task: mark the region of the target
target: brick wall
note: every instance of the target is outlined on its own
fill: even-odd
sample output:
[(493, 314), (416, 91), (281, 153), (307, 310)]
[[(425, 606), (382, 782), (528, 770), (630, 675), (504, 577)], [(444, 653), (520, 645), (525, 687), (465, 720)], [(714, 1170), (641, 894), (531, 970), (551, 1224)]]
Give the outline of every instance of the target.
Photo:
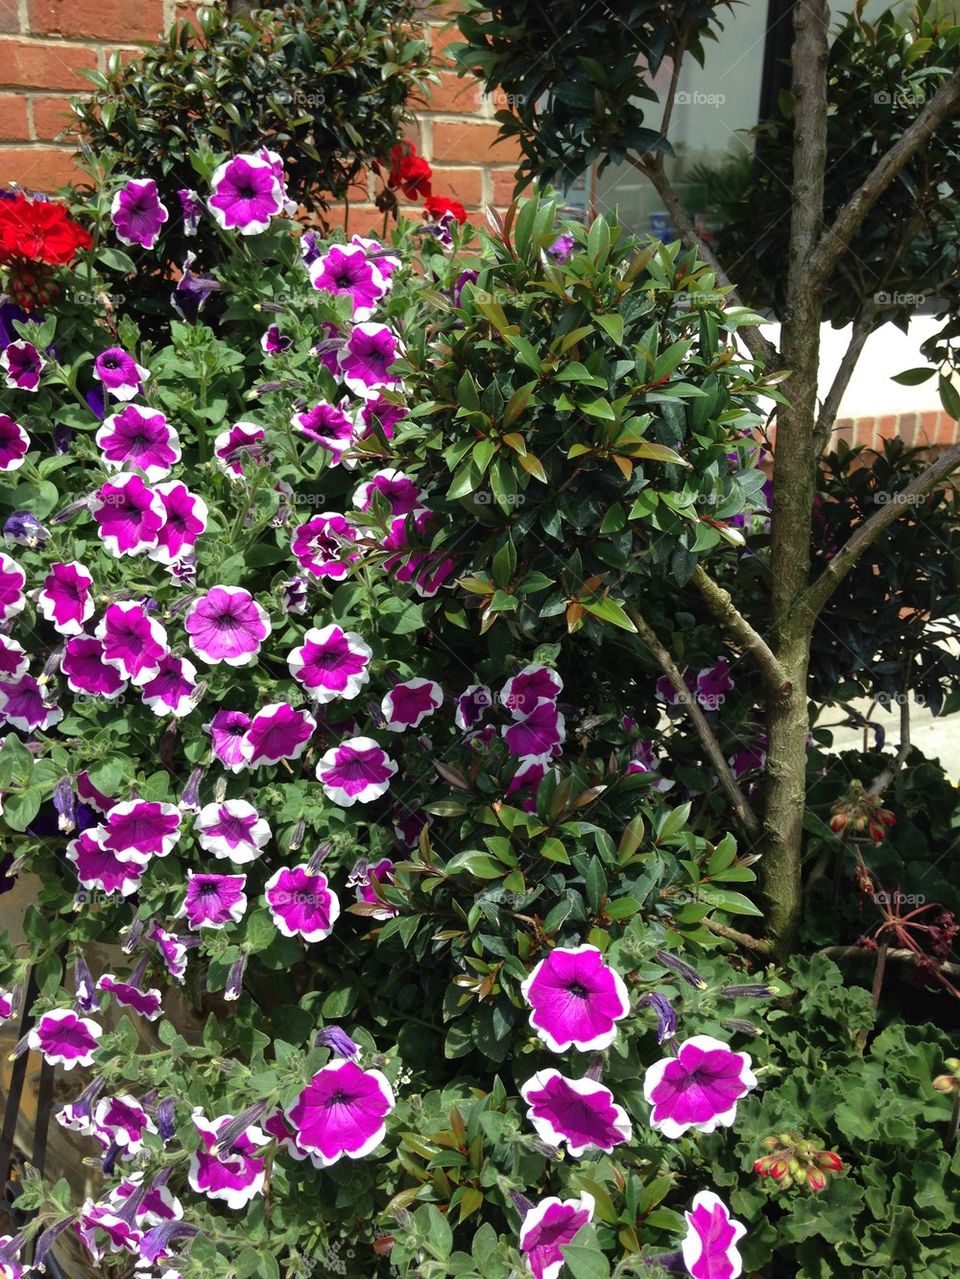
[[(79, 72), (105, 68), (108, 55), (117, 48), (127, 57), (168, 29), (174, 18), (188, 16), (196, 5), (170, 0), (0, 0), (0, 187), (14, 181), (29, 189), (51, 191), (78, 178), (70, 136), (69, 96), (92, 88)], [(436, 21), (427, 26), (441, 80), (430, 100), (416, 103), (417, 121), (408, 134), (434, 168), (434, 193), (459, 200), (476, 220), (484, 204), (506, 205), (510, 200), (517, 152), (511, 145), (495, 144), (497, 126), (493, 118), (498, 105), (483, 96), (477, 83), (456, 78), (444, 49), (459, 36), (448, 22)], [(365, 230), (381, 220), (372, 203), (377, 187), (372, 177), (359, 183), (350, 194), (350, 223), (353, 230)], [(343, 222), (344, 209), (334, 210), (331, 222)]]

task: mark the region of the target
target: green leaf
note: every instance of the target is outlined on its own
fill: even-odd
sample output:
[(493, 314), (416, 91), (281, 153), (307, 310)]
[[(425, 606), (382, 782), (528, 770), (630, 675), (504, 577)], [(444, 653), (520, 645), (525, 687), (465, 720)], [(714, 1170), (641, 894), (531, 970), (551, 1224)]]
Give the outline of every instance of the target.
[(610, 1269), (608, 1260), (598, 1246), (573, 1243), (560, 1248), (573, 1279), (609, 1279)]
[(580, 602), (586, 611), (600, 620), (632, 633), (636, 633), (636, 627), (627, 615), (621, 605), (607, 596), (596, 600), (581, 600)]
[(623, 343), (624, 325), (624, 318), (620, 313), (616, 312), (608, 315), (598, 315), (594, 317), (598, 325), (619, 345)]
[(960, 419), (960, 393), (954, 383), (941, 374), (939, 380), (939, 394), (944, 410), (955, 419)]

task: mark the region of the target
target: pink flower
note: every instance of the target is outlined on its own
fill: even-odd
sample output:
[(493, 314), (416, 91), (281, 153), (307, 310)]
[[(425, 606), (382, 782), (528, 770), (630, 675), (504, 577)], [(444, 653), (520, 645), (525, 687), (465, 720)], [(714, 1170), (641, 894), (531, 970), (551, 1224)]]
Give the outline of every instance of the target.
[(105, 847), (103, 843), (106, 833), (103, 827), (96, 827), (83, 832), (66, 846), (66, 857), (75, 865), (79, 883), (84, 890), (98, 890), (108, 894), (116, 892), (125, 898), (138, 891), (146, 863), (132, 860), (123, 860), (113, 851)]
[(501, 729), (509, 754), (525, 759), (547, 760), (556, 753), (563, 741), (565, 733), (564, 718), (558, 711), (554, 702), (542, 698), (530, 713)]
[(194, 828), (200, 847), (217, 858), (228, 859), (238, 865), (250, 862), (259, 857), (271, 836), (270, 826), (250, 803), (240, 798), (205, 805), (196, 817)]
[(188, 633), (190, 646), (201, 659), (211, 665), (222, 662), (233, 667), (246, 666), (254, 660), (262, 643), (271, 634), (271, 624), (267, 613), (245, 589), (232, 586), (215, 586), (191, 605), (185, 616), (185, 627)]
[(346, 881), (348, 887), (354, 887), (357, 901), (376, 907), (370, 914), (371, 918), (383, 920), (395, 917), (400, 912), (392, 906), (384, 905), (378, 890), (379, 885), (393, 876), (394, 864), (389, 858), (384, 858), (371, 865), (365, 858), (361, 858), (355, 864)]
[(160, 989), (156, 988), (143, 989), (141, 985), (131, 977), (129, 981), (120, 980), (113, 973), (106, 973), (97, 981), (97, 991), (112, 993), (120, 1006), (132, 1008), (137, 1014), (151, 1021), (158, 1020), (162, 1010)]
[(528, 1105), (528, 1115), (542, 1141), (556, 1148), (565, 1142), (571, 1157), (580, 1157), (588, 1150), (599, 1150), (609, 1153), (618, 1145), (631, 1140), (632, 1128), (625, 1110), (614, 1102), (612, 1092), (590, 1078), (577, 1080), (566, 1078), (552, 1067), (537, 1073), (520, 1088), (520, 1094)]
[(29, 665), (29, 659), (21, 645), (7, 635), (0, 634), (0, 681), (15, 682), (27, 672)]
[(221, 710), (216, 713), (212, 721), (203, 727), (210, 733), (213, 753), (221, 763), (235, 773), (241, 771), (246, 765), (242, 748), (243, 739), (251, 723), (250, 717), (240, 711)]
[(90, 595), (92, 576), (87, 568), (76, 560), (65, 563), (54, 563), (45, 579), (37, 600), (40, 611), (46, 620), (62, 635), (77, 635), (81, 633), (84, 623), (93, 615), (95, 607)]
[(683, 1260), (692, 1279), (738, 1279), (742, 1272), (742, 1260), (735, 1245), (747, 1232), (745, 1226), (732, 1218), (728, 1209), (713, 1191), (701, 1191), (694, 1197), (691, 1209), (685, 1214), (689, 1230), (681, 1245)]
[(109, 553), (116, 558), (136, 554), (156, 546), (159, 531), (166, 520), (162, 501), (144, 482), (140, 476), (130, 473), (121, 473), (103, 484), (91, 499), (90, 509), (97, 524), (100, 537)]
[(263, 1192), (265, 1177), (265, 1161), (255, 1156), (258, 1149), (268, 1144), (270, 1140), (257, 1126), (250, 1126), (231, 1145), (229, 1150), (220, 1150), (217, 1145), (218, 1136), (233, 1122), (234, 1116), (227, 1114), (210, 1121), (205, 1118), (201, 1107), (192, 1110), (192, 1119), (202, 1141), (190, 1158), (188, 1181), (194, 1191), (212, 1200), (221, 1201), (236, 1212), (242, 1209), (257, 1195)]
[(536, 966), (521, 987), (524, 998), (531, 1007), (530, 1024), (551, 1051), (562, 1052), (573, 1046), (580, 1052), (604, 1050), (611, 1045), (616, 1033), (616, 1022), (629, 1014), (629, 999), (625, 985), (619, 974), (607, 966), (599, 950), (590, 944), (572, 948), (556, 948)]
[(147, 939), (155, 944), (171, 976), (182, 984), (186, 971), (187, 941), (192, 940), (188, 937), (182, 938), (165, 930), (154, 921), (147, 933)]
[(106, 350), (96, 357), (94, 364), (94, 378), (103, 384), (104, 388), (114, 399), (124, 402), (132, 400), (141, 390), (143, 382), (150, 377), (149, 371), (136, 363), (135, 359), (118, 346)]
[(101, 1026), (89, 1019), (80, 1017), (72, 1009), (56, 1009), (43, 1014), (28, 1035), (27, 1042), (30, 1049), (41, 1053), (45, 1061), (52, 1065), (62, 1065), (66, 1072), (78, 1065), (84, 1067), (91, 1065), (103, 1031)]
[(385, 1118), (395, 1107), (394, 1093), (384, 1075), (376, 1070), (364, 1071), (350, 1059), (331, 1061), (316, 1074), (285, 1114), (300, 1148), (316, 1155), (320, 1167), (329, 1167), (343, 1157), (358, 1159), (370, 1154), (382, 1141), (386, 1133)]
[(265, 460), (265, 431), (254, 423), (241, 421), (235, 424), (217, 436), (214, 442), (214, 452), (220, 467), (226, 474), (242, 478), (245, 474), (243, 462), (246, 458), (257, 464)]
[(155, 181), (151, 179), (131, 179), (114, 195), (111, 207), (111, 218), (119, 240), (126, 245), (153, 248), (162, 226), (168, 219), (168, 211), (159, 198)]
[(368, 258), (362, 246), (334, 244), (325, 253), (310, 263), (308, 270), (314, 288), (335, 296), (345, 294), (350, 296), (353, 306), (353, 320), (366, 322), (373, 315), (377, 303), (387, 291), (386, 281), (374, 261)]
[(162, 625), (151, 617), (142, 605), (134, 601), (122, 601), (109, 605), (95, 632), (96, 638), (101, 641), (103, 648), (103, 661), (119, 670), (123, 677), (139, 687), (158, 676), (162, 660), (168, 653), (167, 635)]
[(301, 756), (316, 727), (316, 721), (309, 712), (292, 707), (289, 703), (282, 702), (268, 705), (259, 710), (254, 717), (241, 742), (241, 750), (246, 766), (254, 768), (277, 763), (282, 759), (296, 760)]
[(339, 581), (350, 573), (350, 564), (359, 558), (357, 552), (346, 549), (356, 541), (356, 531), (341, 514), (334, 512), (325, 512), (315, 516), (294, 530), (291, 549), (302, 569), (318, 577), (327, 577)]
[(19, 680), (0, 684), (0, 714), (11, 726), (26, 732), (43, 731), (59, 722), (64, 712), (47, 699), (51, 696), (50, 685), (41, 685), (37, 679), (25, 674)]
[(133, 860), (145, 863), (153, 856), (164, 857), (170, 853), (179, 840), (181, 832), (181, 813), (175, 805), (163, 802), (136, 799), (115, 804), (105, 816), (103, 846), (125, 860)]
[(326, 875), (311, 871), (309, 865), (304, 864), (289, 868), (281, 868), (267, 881), (264, 892), (268, 910), (278, 930), (286, 937), (300, 936), (309, 943), (320, 941), (329, 936), (340, 913), (339, 898), (329, 887)]
[(670, 1139), (680, 1138), (690, 1127), (704, 1133), (712, 1133), (717, 1127), (730, 1127), (735, 1121), (737, 1102), (756, 1086), (757, 1079), (750, 1069), (751, 1059), (748, 1054), (733, 1052), (724, 1042), (700, 1034), (680, 1043), (676, 1056), (663, 1059), (647, 1068), (644, 1081), (644, 1096), (653, 1107), (650, 1119), (651, 1126)]
[(318, 443), (332, 455), (331, 466), (339, 463), (343, 455), (352, 445), (354, 440), (355, 422), (342, 409), (325, 402), (320, 402), (308, 411), (294, 414), (291, 420), (292, 425), (306, 438)]
[(357, 802), (369, 803), (386, 793), (398, 766), (374, 740), (366, 737), (354, 737), (346, 740), (326, 752), (317, 765), (316, 776), (323, 786), (324, 793), (333, 802), (346, 808)]
[(105, 663), (103, 643), (95, 637), (82, 635), (68, 639), (60, 664), (60, 669), (67, 679), (68, 687), (76, 694), (103, 698), (110, 700), (122, 694), (128, 686), (127, 681), (116, 666)]
[(699, 671), (695, 684), (697, 699), (705, 709), (716, 710), (722, 705), (726, 694), (736, 687), (729, 673), (730, 665), (726, 658), (721, 658), (712, 666)]
[(237, 923), (242, 918), (247, 906), (247, 899), (243, 891), (246, 883), (246, 875), (200, 874), (188, 869), (188, 882), (185, 900), (178, 914), (186, 915), (189, 927), (195, 931), (201, 927), (220, 929), (231, 923)]
[(572, 1242), (579, 1230), (593, 1220), (595, 1201), (587, 1192), (581, 1191), (579, 1198), (567, 1200), (551, 1197), (542, 1200), (527, 1212), (520, 1226), (518, 1248), (527, 1255), (527, 1261), (535, 1279), (558, 1279), (564, 1263), (562, 1247)]
[(388, 370), (404, 352), (399, 338), (386, 325), (364, 321), (354, 325), (339, 357), (340, 372), (348, 388), (361, 398), (374, 398), (382, 389), (398, 389), (402, 384), (399, 378), (389, 375)]
[(538, 706), (541, 700), (556, 701), (563, 687), (563, 681), (557, 672), (545, 666), (537, 664), (528, 664), (516, 675), (506, 681), (500, 692), (501, 703), (510, 711), (514, 719), (522, 719)]
[(141, 687), (142, 700), (158, 716), (167, 715), (182, 718), (191, 712), (195, 704), (194, 699), (198, 688), (196, 667), (188, 660), (168, 653), (161, 659), (158, 672)]
[(87, 771), (82, 771), (77, 775), (76, 782), (77, 797), (82, 802), (102, 814), (106, 814), (118, 802), (116, 798), (107, 795), (94, 786)]
[(145, 1132), (156, 1132), (156, 1128), (144, 1109), (133, 1095), (126, 1094), (121, 1096), (103, 1098), (97, 1104), (93, 1114), (93, 1134), (106, 1149), (115, 1144), (120, 1147), (125, 1158), (131, 1157), (143, 1148), (143, 1136)]
[(387, 468), (376, 472), (369, 480), (358, 486), (352, 497), (353, 507), (359, 511), (366, 511), (370, 509), (375, 492), (388, 504), (392, 516), (404, 516), (421, 506), (422, 493), (413, 480), (397, 469)]
[(288, 658), (288, 665), (291, 675), (316, 702), (326, 704), (338, 696), (347, 700), (354, 699), (369, 680), (368, 666), (373, 651), (356, 632), (344, 631), (334, 623), (321, 629), (313, 628), (305, 633), (302, 646), (292, 650)]
[(273, 217), (283, 211), (285, 199), (282, 180), (278, 179), (272, 163), (261, 155), (238, 155), (220, 165), (211, 178), (212, 195), (207, 202), (208, 207), (222, 229), (234, 229), (243, 235), (257, 234), (267, 230)]
[(6, 414), (0, 414), (0, 471), (15, 471), (21, 467), (30, 446), (30, 438), (25, 428)]
[(154, 492), (161, 502), (164, 513), (164, 522), (158, 532), (156, 546), (148, 551), (149, 558), (162, 564), (169, 565), (181, 560), (192, 551), (199, 536), (207, 528), (208, 508), (203, 499), (191, 493), (181, 481), (175, 480), (156, 485)]
[(443, 693), (438, 683), (422, 678), (415, 678), (396, 685), (382, 698), (381, 707), (386, 722), (385, 727), (392, 732), (402, 732), (409, 728), (417, 728), (424, 719), (433, 714), (443, 703)]
[(8, 621), (22, 611), (26, 602), (23, 590), (26, 580), (26, 574), (20, 565), (5, 553), (0, 552), (0, 621)]
[(33, 393), (39, 389), (41, 374), (46, 361), (34, 345), (21, 339), (9, 343), (0, 354), (0, 368), (4, 369), (6, 385), (11, 389), (17, 389)]

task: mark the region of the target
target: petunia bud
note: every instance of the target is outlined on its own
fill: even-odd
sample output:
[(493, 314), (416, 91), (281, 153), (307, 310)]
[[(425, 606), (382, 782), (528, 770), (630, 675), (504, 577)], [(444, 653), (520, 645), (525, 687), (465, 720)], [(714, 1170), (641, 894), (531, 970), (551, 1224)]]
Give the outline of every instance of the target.
[(322, 1029), (318, 1034), (315, 1041), (317, 1047), (326, 1047), (330, 1049), (338, 1056), (356, 1061), (359, 1056), (360, 1048), (340, 1026), (330, 1026)]
[[(76, 1213), (56, 1222), (45, 1230), (39, 1237), (36, 1243), (33, 1261), (33, 1269), (38, 1272), (43, 1272), (45, 1268), (45, 1261), (53, 1245), (62, 1233), (73, 1225), (76, 1219)], [(17, 1273), (15, 1270), (7, 1273)]]
[(645, 994), (639, 1002), (641, 1006), (648, 1006), (653, 1008), (657, 1017), (657, 1038), (658, 1044), (662, 1044), (666, 1039), (672, 1039), (675, 1035), (677, 1023), (676, 1014), (672, 1006), (666, 997), (655, 992)]
[(264, 1100), (253, 1104), (232, 1120), (220, 1133), (210, 1151), (211, 1155), (215, 1155), (220, 1152), (229, 1152), (231, 1148), (250, 1126), (257, 1123), (267, 1109), (267, 1104)]
[(745, 984), (743, 985), (731, 985), (720, 988), (720, 995), (726, 998), (751, 998), (764, 999), (776, 997), (780, 992), (778, 987), (767, 984)]
[(197, 813), (200, 809), (199, 788), (205, 772), (204, 767), (198, 767), (193, 770), (182, 793), (179, 806), (182, 811)]
[(242, 950), (239, 958), (234, 962), (229, 971), (223, 996), (225, 1001), (235, 1001), (239, 998), (243, 988), (243, 981), (247, 960), (247, 952)]
[(658, 950), (655, 955), (657, 962), (674, 972), (691, 986), (702, 990), (707, 988), (707, 984), (693, 968), (668, 951)]
[(76, 800), (72, 780), (68, 775), (57, 781), (53, 796), (53, 803), (58, 815), (58, 829), (64, 833), (69, 833), (76, 829)]
[(306, 826), (305, 818), (301, 816), (297, 821), (291, 833), (289, 844), (289, 851), (294, 852), (298, 851), (302, 847)]
[(160, 1102), (157, 1108), (156, 1116), (158, 1132), (164, 1145), (175, 1136), (175, 1103), (173, 1098), (167, 1098)]
[(147, 927), (147, 922), (136, 916), (130, 925), (124, 930), (124, 939), (121, 948), (125, 954), (132, 954), (138, 947), (141, 939)]

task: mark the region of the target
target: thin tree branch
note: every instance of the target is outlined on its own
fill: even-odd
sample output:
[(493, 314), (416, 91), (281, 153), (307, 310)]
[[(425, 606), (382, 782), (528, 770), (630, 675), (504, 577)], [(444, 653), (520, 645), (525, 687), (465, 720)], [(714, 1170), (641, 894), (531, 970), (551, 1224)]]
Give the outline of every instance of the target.
[(936, 130), (960, 105), (960, 69), (948, 78), (897, 142), (878, 162), (858, 190), (838, 213), (831, 226), (824, 231), (809, 261), (811, 278), (818, 286), (826, 281), (840, 256), (848, 247), (874, 204), (911, 159), (929, 140)]
[[(855, 945), (848, 946), (831, 946), (820, 949), (816, 953), (834, 960), (868, 958), (875, 959), (877, 952), (871, 948)], [(886, 962), (892, 961), (914, 964), (920, 959), (928, 957), (921, 956), (904, 947), (903, 949), (888, 949), (886, 953)], [(953, 976), (960, 976), (960, 965), (944, 961), (930, 960), (940, 972)]]
[(708, 917), (699, 921), (708, 931), (733, 942), (754, 954), (768, 955), (773, 953), (773, 943), (769, 939), (756, 937), (746, 934), (713, 920)]
[(736, 643), (753, 657), (759, 668), (767, 687), (776, 694), (782, 696), (790, 691), (790, 682), (786, 671), (764, 639), (738, 610), (729, 592), (713, 579), (698, 565), (694, 570), (691, 581), (700, 592), (713, 615)]
[(879, 307), (874, 301), (864, 305), (855, 319), (848, 347), (820, 409), (814, 432), (814, 453), (818, 459), (826, 447), (835, 423), (841, 400), (848, 387), (866, 341), (875, 328), (875, 323)]
[(894, 779), (902, 767), (911, 751), (910, 709), (909, 696), (905, 691), (900, 705), (900, 740), (898, 749), (896, 754), (874, 779), (866, 793), (877, 797), (881, 796)]
[[(698, 255), (713, 271), (719, 284), (724, 287), (731, 287), (730, 300), (737, 305), (744, 305), (727, 274), (710, 247), (698, 234), (694, 225), (682, 205), (664, 169), (662, 155), (648, 155), (644, 160), (628, 154), (627, 161), (650, 181), (658, 193), (686, 245), (696, 251)], [(761, 362), (767, 370), (778, 369), (780, 357), (776, 347), (761, 334), (756, 326), (745, 326), (736, 332), (755, 359)]]
[(913, 499), (924, 496), (960, 466), (960, 443), (944, 451), (939, 458), (898, 493), (890, 495), (890, 499), (859, 527), (829, 563), (814, 583), (805, 591), (797, 602), (796, 607), (806, 610), (812, 619), (818, 615), (834, 591), (862, 554), (880, 535), (885, 529), (908, 510)]
[(730, 766), (723, 754), (719, 744), (695, 697), (691, 695), (682, 675), (671, 655), (650, 626), (635, 609), (627, 607), (626, 611), (637, 630), (639, 637), (654, 657), (676, 692), (718, 776), (720, 785), (729, 800), (739, 824), (750, 835), (756, 837), (761, 833), (761, 825), (738, 784)]
[(682, 62), (685, 52), (688, 29), (684, 28), (683, 32), (679, 34), (676, 50), (673, 56), (670, 82), (668, 88), (660, 130), (661, 135), (665, 138), (671, 121)]

